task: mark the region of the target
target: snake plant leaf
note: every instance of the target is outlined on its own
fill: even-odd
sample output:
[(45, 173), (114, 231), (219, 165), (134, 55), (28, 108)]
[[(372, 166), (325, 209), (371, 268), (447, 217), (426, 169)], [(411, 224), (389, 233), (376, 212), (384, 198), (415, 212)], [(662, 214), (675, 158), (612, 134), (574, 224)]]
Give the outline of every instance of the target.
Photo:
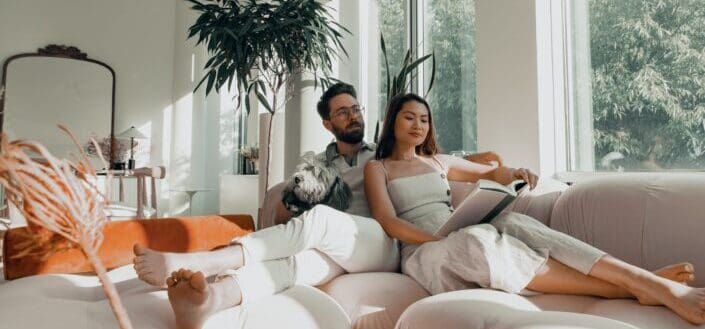
[(425, 93), (424, 94), (424, 98), (427, 98), (433, 86), (435, 79), (436, 69), (435, 52), (433, 52), (431, 57), (432, 65), (431, 71), (431, 75), (428, 87)]

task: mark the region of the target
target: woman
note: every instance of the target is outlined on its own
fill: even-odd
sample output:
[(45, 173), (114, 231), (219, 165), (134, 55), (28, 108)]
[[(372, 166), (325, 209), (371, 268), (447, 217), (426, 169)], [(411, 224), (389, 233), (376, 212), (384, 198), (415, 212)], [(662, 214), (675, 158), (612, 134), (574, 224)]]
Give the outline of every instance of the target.
[(459, 158), (438, 154), (430, 108), (425, 100), (414, 94), (399, 94), (390, 101), (376, 155), (378, 160), (369, 162), (365, 169), (365, 189), (372, 214), (390, 236), (402, 241), (402, 271), (416, 280), (432, 294), (478, 286), (518, 293), (528, 290), (536, 292), (598, 296), (608, 298), (637, 298), (641, 303), (649, 305), (665, 305), (687, 321), (698, 324), (705, 323), (705, 289), (689, 287), (681, 282), (692, 278), (692, 264), (674, 265), (652, 273), (621, 261), (585, 243), (549, 228), (530, 217), (515, 213), (502, 213), (489, 224), (472, 225), (442, 238), (432, 235), (451, 215), (449, 180), (474, 182), (480, 179), (490, 179), (506, 185), (516, 179), (526, 180), (533, 189), (536, 185), (538, 177), (529, 170), (479, 165)]

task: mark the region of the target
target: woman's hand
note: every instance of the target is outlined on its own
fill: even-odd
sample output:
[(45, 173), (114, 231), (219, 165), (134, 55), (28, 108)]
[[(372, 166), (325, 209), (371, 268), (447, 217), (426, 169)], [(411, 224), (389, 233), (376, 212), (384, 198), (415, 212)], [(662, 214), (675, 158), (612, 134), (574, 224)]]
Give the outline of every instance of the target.
[(538, 175), (537, 175), (530, 170), (525, 168), (520, 168), (516, 169), (513, 169), (512, 173), (512, 177), (515, 179), (519, 179), (524, 181), (528, 183), (531, 190), (532, 190), (536, 187), (538, 180)]

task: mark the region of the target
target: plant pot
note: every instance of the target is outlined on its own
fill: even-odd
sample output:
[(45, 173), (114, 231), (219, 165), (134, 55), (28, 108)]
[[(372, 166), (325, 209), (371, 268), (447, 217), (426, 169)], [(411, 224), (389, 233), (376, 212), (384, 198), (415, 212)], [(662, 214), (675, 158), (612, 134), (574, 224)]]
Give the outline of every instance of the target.
[[(272, 124), (271, 142), (268, 135), (272, 115), (269, 113), (260, 113), (259, 128), (259, 169), (259, 202), (260, 208), (264, 200), (264, 196), (267, 189), (283, 181), (284, 179), (284, 170), (285, 152), (284, 148), (285, 140), (285, 128), (284, 115), (280, 113), (275, 114)], [(271, 155), (270, 162), (266, 159)]]
[(115, 162), (111, 165), (111, 169), (114, 170), (125, 170), (126, 168), (126, 163), (124, 162)]

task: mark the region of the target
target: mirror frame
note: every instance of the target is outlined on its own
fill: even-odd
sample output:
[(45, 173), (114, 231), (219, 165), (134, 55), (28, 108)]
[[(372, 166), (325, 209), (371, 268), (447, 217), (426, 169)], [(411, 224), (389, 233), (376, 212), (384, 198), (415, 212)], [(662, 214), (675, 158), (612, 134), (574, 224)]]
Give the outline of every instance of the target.
[[(6, 89), (7, 69), (9, 64), (14, 60), (27, 57), (49, 57), (70, 59), (87, 62), (99, 65), (107, 69), (110, 73), (112, 77), (111, 106), (110, 139), (114, 142), (115, 116), (115, 107), (116, 77), (115, 72), (110, 66), (105, 63), (88, 57), (86, 53), (73, 46), (51, 44), (43, 48), (39, 48), (36, 53), (22, 53), (11, 56), (3, 64), (2, 78), (0, 80), (0, 133), (3, 133), (4, 117), (5, 93)], [(109, 168), (113, 168), (113, 161), (112, 156), (107, 160), (109, 163)]]

